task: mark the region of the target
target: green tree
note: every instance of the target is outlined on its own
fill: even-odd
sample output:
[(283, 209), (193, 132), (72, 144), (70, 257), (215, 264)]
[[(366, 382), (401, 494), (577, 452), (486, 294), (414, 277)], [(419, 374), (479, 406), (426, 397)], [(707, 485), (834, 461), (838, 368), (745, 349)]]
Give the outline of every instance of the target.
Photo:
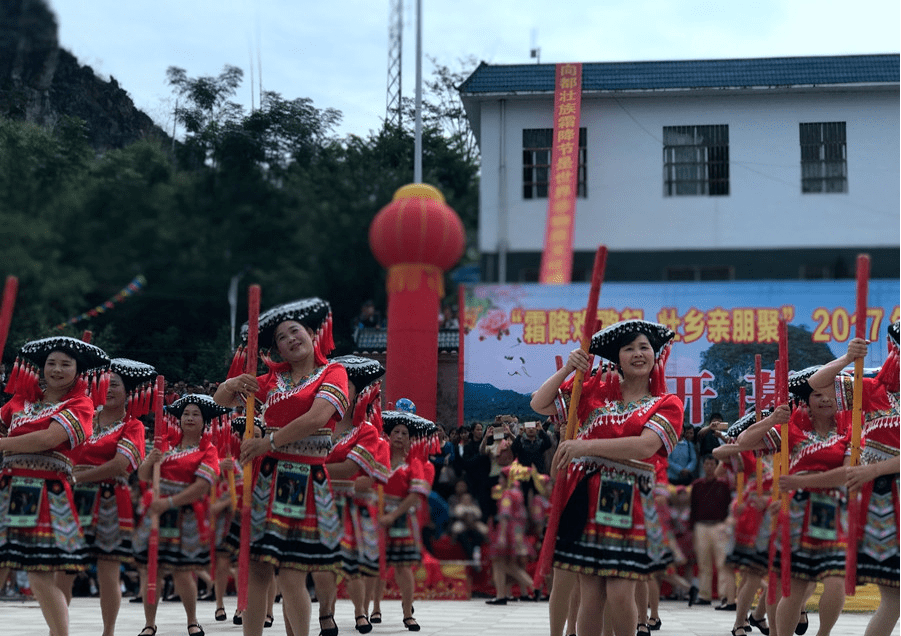
[(46, 335), (51, 326), (65, 319), (79, 306), (84, 293), (90, 288), (91, 276), (80, 262), (66, 257), (68, 238), (65, 232), (67, 212), (71, 209), (75, 188), (83, 179), (92, 155), (85, 139), (83, 121), (63, 117), (52, 130), (29, 123), (0, 119), (0, 243), (3, 247), (1, 274), (19, 277), (19, 290), (7, 350), (13, 350), (35, 334)]
[(196, 78), (189, 78), (185, 69), (173, 66), (167, 69), (167, 81), (173, 88), (178, 99), (175, 110), (176, 121), (182, 124), (187, 132), (182, 157), (190, 165), (196, 166), (213, 159), (213, 153), (223, 128), (241, 120), (243, 109), (239, 104), (229, 101), (236, 93), (243, 79), (243, 71), (236, 66), (225, 65), (218, 77), (204, 76)]

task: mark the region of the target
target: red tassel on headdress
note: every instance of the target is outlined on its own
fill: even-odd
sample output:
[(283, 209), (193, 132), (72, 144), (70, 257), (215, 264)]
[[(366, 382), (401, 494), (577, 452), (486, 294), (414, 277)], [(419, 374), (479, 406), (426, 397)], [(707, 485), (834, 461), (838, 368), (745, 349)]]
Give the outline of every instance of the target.
[(659, 352), (652, 373), (650, 391), (653, 396), (659, 396), (667, 393), (666, 378), (666, 364), (671, 348), (670, 343), (666, 343)]
[(314, 334), (313, 338), (314, 350), (314, 358), (317, 366), (322, 366), (328, 363), (326, 356), (332, 352), (334, 347), (332, 328), (332, 316), (331, 311), (329, 311), (319, 328)]
[(21, 370), (22, 361), (18, 356), (14, 363), (6, 384), (4, 391), (10, 394), (14, 394), (16, 391), (18, 380)]
[(333, 333), (332, 331), (333, 319), (331, 311), (329, 311), (322, 325), (322, 336), (320, 344), (321, 349), (326, 356), (333, 351), (334, 347)]
[(227, 375), (227, 380), (241, 375), (244, 371), (246, 362), (246, 348), (242, 345), (237, 348), (234, 355)]
[(107, 369), (101, 372), (100, 383), (100, 397), (102, 401), (100, 403), (105, 405), (108, 393), (110, 380), (110, 373)]
[(881, 384), (886, 387), (889, 392), (895, 393), (899, 391), (899, 349), (892, 339), (888, 337), (888, 356), (877, 375), (877, 381)]
[(605, 376), (607, 379), (606, 383), (607, 387), (607, 399), (617, 401), (622, 400), (622, 395), (620, 385), (620, 375), (615, 365), (611, 364), (607, 369)]

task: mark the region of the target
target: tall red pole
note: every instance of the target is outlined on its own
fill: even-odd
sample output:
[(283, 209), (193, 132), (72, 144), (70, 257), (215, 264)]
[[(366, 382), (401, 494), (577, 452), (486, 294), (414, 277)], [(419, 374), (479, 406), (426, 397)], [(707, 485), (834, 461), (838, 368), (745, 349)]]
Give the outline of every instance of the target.
[[(789, 492), (780, 489), (781, 499), (780, 524), (782, 535), (781, 566), (781, 575), (782, 593), (783, 597), (789, 597), (791, 592), (790, 566), (791, 558), (789, 509), (790, 505)], [(780, 316), (779, 325), (779, 352), (780, 360), (778, 405), (788, 404), (788, 372), (789, 368), (788, 355), (788, 342), (787, 323), (784, 316)], [(781, 441), (781, 475), (789, 475), (789, 431), (790, 423), (786, 423), (782, 430)]]
[(7, 276), (4, 287), (2, 302), (0, 305), (0, 359), (2, 359), (2, 353), (7, 339), (12, 317), (18, 286), (18, 279), (14, 276)]
[[(754, 381), (755, 403), (755, 417), (758, 422), (762, 419), (762, 392), (763, 388), (762, 375), (762, 363), (760, 354), (755, 354), (755, 372)], [(757, 495), (762, 497), (763, 493), (763, 467), (762, 460), (759, 453), (756, 458), (756, 491)]]
[[(604, 244), (597, 248), (594, 262), (589, 297), (584, 319), (582, 339), (580, 345), (581, 349), (587, 353), (596, 328), (598, 302), (606, 264), (607, 248)], [(584, 375), (583, 371), (577, 369), (573, 383), (565, 439), (570, 440), (574, 439), (578, 425), (577, 409), (580, 400)]]
[[(856, 589), (857, 550), (859, 528), (860, 500), (859, 490), (855, 489), (848, 492), (849, 498), (848, 515), (849, 519), (846, 552), (845, 589), (846, 595), (854, 596)], [(863, 357), (854, 360), (854, 371), (852, 413), (851, 466), (858, 466), (860, 458), (863, 415), (862, 409), (863, 371)], [(869, 255), (861, 254), (857, 258), (855, 333), (856, 338), (866, 339), (866, 334), (868, 284), (870, 265)]]
[[(148, 558), (146, 594), (148, 604), (156, 605), (159, 537), (159, 515), (151, 515), (151, 529), (148, 544)], [(154, 448), (165, 452), (164, 441), (166, 426), (164, 419), (164, 404), (165, 382), (164, 376), (158, 375), (156, 381), (154, 400)], [(158, 463), (153, 466), (152, 484), (152, 502), (156, 502), (159, 498), (160, 464)]]
[[(252, 489), (254, 478), (254, 464), (250, 464), (244, 472), (241, 511), (241, 519), (239, 553), (238, 592), (237, 608), (240, 612), (246, 609), (249, 577)], [(258, 353), (259, 317), (261, 290), (260, 285), (251, 285), (248, 290), (248, 340), (245, 373), (256, 376)], [(245, 440), (253, 438), (255, 401), (255, 395), (247, 397), (245, 412)]]

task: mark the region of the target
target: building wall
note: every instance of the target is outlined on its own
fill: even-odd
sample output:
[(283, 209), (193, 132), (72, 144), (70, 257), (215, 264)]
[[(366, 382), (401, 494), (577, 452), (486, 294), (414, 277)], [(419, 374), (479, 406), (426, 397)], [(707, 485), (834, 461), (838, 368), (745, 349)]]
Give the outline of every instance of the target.
[[(738, 92), (657, 92), (636, 96), (583, 96), (581, 126), (587, 128), (588, 197), (577, 201), (574, 249), (591, 253), (602, 242), (613, 251), (639, 252), (651, 250), (746, 250), (763, 246), (774, 249), (899, 247), (899, 93), (897, 87), (871, 89)], [(509, 252), (541, 252), (548, 199), (525, 200), (522, 196), (522, 129), (552, 127), (552, 96), (541, 98), (481, 102), (482, 181), (480, 197), (480, 250), (489, 256), (498, 252), (499, 240), (505, 238)], [(730, 194), (726, 196), (663, 196), (663, 126), (729, 124)], [(801, 194), (799, 123), (847, 121), (848, 192), (837, 194)]]

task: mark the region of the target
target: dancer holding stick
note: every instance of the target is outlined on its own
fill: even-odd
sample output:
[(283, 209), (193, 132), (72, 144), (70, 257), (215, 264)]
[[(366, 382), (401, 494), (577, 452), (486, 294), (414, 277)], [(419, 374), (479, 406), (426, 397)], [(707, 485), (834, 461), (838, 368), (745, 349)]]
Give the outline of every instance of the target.
[[(340, 560), (339, 547), (343, 528), (323, 463), (331, 447), (331, 432), (347, 410), (347, 373), (341, 365), (327, 362), (325, 354), (333, 349), (330, 305), (319, 298), (310, 298), (275, 307), (259, 315), (258, 346), (281, 358), (279, 362), (263, 356), (269, 371), (258, 378), (247, 372), (220, 383), (214, 398), (222, 406), (241, 406), (254, 396), (262, 402), (267, 436), (261, 439), (246, 439), (242, 442), (239, 460), (245, 467), (260, 457), (259, 468), (245, 471), (245, 483), (252, 482), (252, 491), (243, 503), (251, 507), (252, 517), (262, 520), (253, 526), (249, 520), (233, 524), (227, 540), (232, 549), (239, 549), (241, 532), (249, 532), (248, 605), (242, 621), (245, 635), (261, 636), (266, 618), (266, 591), (278, 566), (286, 620), (295, 634), (309, 633), (311, 605), (305, 582), (307, 571), (336, 570)], [(319, 624), (324, 635), (338, 633), (332, 617), (323, 617)]]
[[(21, 350), (5, 390), (14, 396), (0, 410), (0, 454), (0, 530), (4, 538), (0, 545), (0, 581), (5, 581), (10, 569), (25, 570), (32, 590), (53, 636), (67, 636), (69, 629), (66, 597), (55, 583), (55, 572), (63, 570), (77, 571), (86, 569), (88, 558), (84, 536), (79, 524), (71, 486), (73, 451), (92, 434), (94, 409), (106, 396), (106, 369), (110, 360), (100, 348), (69, 337), (53, 337), (27, 343)], [(89, 396), (88, 391), (93, 384), (101, 389)], [(99, 375), (100, 383), (92, 382)]]
[[(216, 419), (229, 411), (214, 403), (207, 394), (187, 394), (166, 407), (173, 420), (161, 437), (162, 443), (151, 450), (138, 470), (138, 477), (145, 482), (158, 477), (158, 495), (145, 496), (142, 518), (135, 533), (134, 544), (136, 562), (148, 565), (148, 584), (155, 583), (158, 591), (164, 574), (171, 574), (175, 589), (185, 609), (189, 636), (202, 636), (204, 632), (197, 619), (196, 611), (197, 591), (194, 571), (208, 568), (210, 561), (207, 497), (218, 476), (218, 454), (205, 430)], [(159, 599), (157, 593), (151, 604), (150, 593), (144, 595), (145, 626), (140, 636), (153, 636), (156, 632), (156, 618)], [(150, 538), (154, 518), (158, 519), (158, 542), (157, 571), (154, 581), (150, 558)]]
[[(552, 633), (562, 632), (570, 611), (569, 607), (577, 592), (578, 579), (575, 573), (565, 570), (555, 568), (553, 572), (553, 583), (550, 593), (550, 620)], [(580, 342), (580, 349), (587, 354), (592, 336), (596, 330), (598, 302), (606, 264), (607, 250), (606, 246), (602, 245), (596, 250), (588, 301), (586, 308)], [(578, 424), (576, 410), (580, 400), (585, 370), (577, 369), (568, 403), (572, 405), (568, 413), (565, 406), (559, 420), (564, 423), (563, 429), (558, 432), (560, 441), (574, 439)], [(549, 538), (547, 533), (541, 551), (544, 558), (539, 557), (539, 565), (533, 578), (533, 587), (540, 589), (550, 571), (549, 565), (553, 549), (552, 543), (553, 537)], [(551, 508), (561, 508), (566, 504), (558, 480), (554, 486), (551, 496)], [(557, 372), (561, 373), (564, 367), (561, 357), (557, 363)], [(573, 371), (569, 370), (560, 378), (560, 382)]]
[[(372, 631), (369, 615), (368, 599), (373, 597), (380, 568), (379, 516), (384, 514), (384, 494), (381, 509), (373, 486), (387, 484), (390, 453), (387, 441), (381, 436), (380, 379), (386, 370), (378, 361), (348, 354), (331, 360), (344, 366), (348, 375), (348, 395), (351, 405), (340, 422), (336, 424), (333, 439), (334, 446), (326, 460), (326, 468), (335, 491), (344, 528), (344, 536), (341, 543), (342, 571), (346, 579), (347, 591), (354, 605), (355, 629), (362, 634)], [(328, 572), (321, 575), (325, 580), (315, 578), (320, 604), (320, 616), (333, 615), (335, 599), (335, 575)], [(328, 588), (328, 592), (320, 595), (320, 589)]]
[[(580, 348), (572, 351), (564, 367), (552, 376), (532, 395), (531, 408), (540, 414), (564, 416), (557, 395), (570, 393), (575, 381), (564, 381), (575, 370), (589, 371), (589, 353), (596, 354), (613, 363), (609, 371), (593, 375), (587, 380), (579, 406), (571, 405), (581, 425), (576, 439), (560, 443), (551, 467), (561, 485), (563, 505), (553, 506), (537, 574), (542, 577), (551, 559), (558, 570), (577, 572), (581, 601), (578, 620), (580, 633), (588, 633), (600, 624), (600, 610), (608, 599), (619, 611), (606, 618), (612, 622), (615, 636), (632, 636), (636, 631), (635, 582), (648, 579), (665, 549), (660, 528), (654, 521), (654, 467), (641, 461), (657, 453), (667, 455), (680, 436), (684, 408), (678, 397), (665, 393), (665, 364), (674, 332), (661, 325), (640, 320), (625, 320), (595, 333), (587, 353)], [(569, 598), (563, 597), (556, 611), (551, 607), (551, 635), (561, 635)]]
[[(73, 476), (74, 480), (73, 494), (91, 558), (96, 560), (97, 576), (104, 636), (113, 636), (121, 602), (120, 565), (133, 559), (132, 536), (134, 530), (133, 509), (129, 479), (145, 456), (145, 431), (143, 423), (137, 418), (148, 413), (152, 404), (153, 388), (157, 374), (152, 366), (125, 358), (115, 358), (111, 361), (109, 386), (104, 408), (95, 414), (92, 435), (75, 451)], [(58, 572), (57, 583), (70, 602), (75, 573)]]
[[(847, 469), (846, 484), (850, 490), (860, 489), (860, 510), (857, 524), (856, 583), (861, 585), (871, 583), (877, 585), (880, 593), (880, 603), (867, 628), (866, 636), (888, 636), (899, 620), (899, 540), (898, 531), (899, 489), (898, 485), (901, 462), (899, 455), (899, 337), (901, 323), (895, 322), (888, 327), (888, 355), (875, 378), (863, 378), (862, 405), (863, 415), (861, 464)], [(846, 354), (823, 367), (809, 379), (812, 386), (826, 390), (834, 385), (840, 409), (852, 405), (853, 389), (851, 378), (839, 374), (844, 367), (866, 356), (867, 340), (855, 338), (849, 342)]]
[[(846, 475), (845, 463), (850, 443), (850, 412), (838, 410), (832, 390), (814, 390), (807, 381), (819, 367), (814, 367), (789, 375), (788, 387), (798, 402), (793, 412), (788, 404), (779, 404), (770, 416), (752, 425), (739, 436), (739, 446), (772, 452), (781, 447), (783, 438), (788, 437), (788, 470), (779, 477), (779, 491), (789, 496), (789, 540), (787, 545), (781, 532), (771, 538), (782, 554), (791, 553), (790, 570), (790, 593), (779, 600), (776, 615), (776, 634), (791, 634), (798, 626), (811, 583), (822, 582), (824, 590), (819, 602), (820, 636), (827, 636), (838, 619), (844, 604), (845, 526), (843, 519), (845, 503), (844, 486)], [(778, 580), (770, 585), (780, 586)]]
[[(742, 502), (736, 501), (734, 509), (735, 524), (733, 549), (726, 561), (741, 573), (741, 584), (736, 595), (736, 616), (732, 632), (734, 636), (746, 636), (751, 633), (751, 625), (768, 631), (765, 593), (754, 612), (750, 611), (755, 597), (762, 584), (768, 568), (768, 544), (771, 528), (768, 496), (759, 495), (758, 491), (769, 492), (772, 487), (772, 467), (770, 455), (755, 457), (753, 452), (742, 448), (737, 442), (716, 447), (712, 453), (716, 458), (723, 459), (737, 455), (738, 460), (750, 478), (745, 485)], [(735, 441), (750, 426), (771, 414), (771, 410), (759, 411), (756, 407), (753, 412), (746, 414), (730, 426), (725, 435)], [(764, 488), (754, 482), (760, 474), (765, 481)], [(775, 623), (775, 604), (770, 610)]]

